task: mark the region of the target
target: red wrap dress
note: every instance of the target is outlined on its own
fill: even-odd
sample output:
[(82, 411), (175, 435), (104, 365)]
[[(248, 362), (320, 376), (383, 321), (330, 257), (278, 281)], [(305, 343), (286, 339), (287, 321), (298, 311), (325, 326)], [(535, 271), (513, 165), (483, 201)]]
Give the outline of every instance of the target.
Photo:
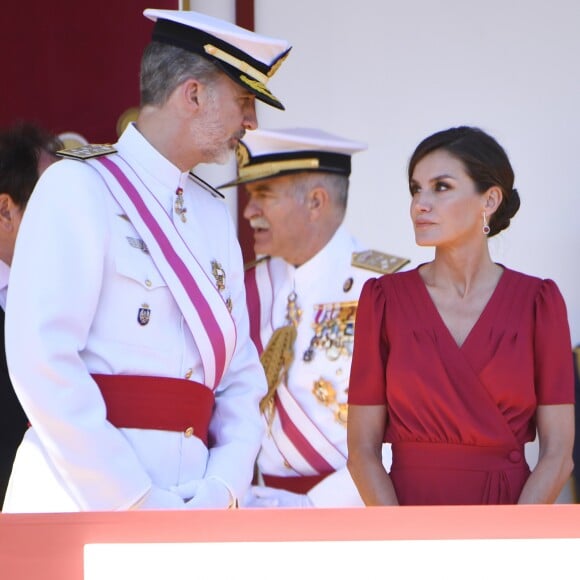
[(524, 444), (534, 439), (536, 432), (535, 413), (538, 405), (574, 403), (574, 391), (570, 333), (564, 299), (555, 283), (505, 269), (493, 294), (463, 344), (459, 347), (438, 312), (418, 271), (415, 269), (366, 281), (359, 302), (348, 401), (350, 405), (387, 405), (388, 415), (384, 440), (392, 443), (393, 463), (390, 473), (400, 505), (500, 504), (516, 502), (530, 472), (524, 456)]

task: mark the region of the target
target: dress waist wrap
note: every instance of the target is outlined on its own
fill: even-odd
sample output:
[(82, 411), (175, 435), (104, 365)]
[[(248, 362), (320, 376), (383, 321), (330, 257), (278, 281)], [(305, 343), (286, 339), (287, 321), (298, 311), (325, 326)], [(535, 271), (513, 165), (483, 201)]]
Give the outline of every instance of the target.
[(510, 446), (486, 446), (459, 444), (406, 442), (392, 443), (393, 459), (393, 469), (414, 467), (427, 468), (441, 468), (475, 470), (500, 470), (520, 468), (526, 464), (523, 446), (516, 445)]
[(99, 387), (107, 408), (107, 420), (119, 428), (135, 428), (174, 431), (182, 431), (187, 435), (194, 435), (203, 441), (207, 447), (208, 441), (208, 429), (213, 410), (214, 400), (213, 391), (203, 384), (189, 380), (164, 377), (129, 375), (115, 375), (93, 374), (93, 378)]

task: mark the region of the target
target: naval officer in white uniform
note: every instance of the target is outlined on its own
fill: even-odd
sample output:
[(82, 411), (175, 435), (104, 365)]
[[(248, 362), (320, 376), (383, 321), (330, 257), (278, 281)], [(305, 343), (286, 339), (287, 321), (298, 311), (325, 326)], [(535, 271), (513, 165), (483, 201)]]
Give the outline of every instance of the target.
[[(243, 183), (249, 195), (244, 214), (254, 231), (254, 247), (258, 260), (246, 271), (246, 286), (252, 337), (258, 348), (269, 381), (269, 393), (261, 402), (266, 430), (258, 460), (259, 482), (246, 496), (242, 505), (251, 507), (332, 506), (363, 506), (362, 502), (346, 468), (347, 391), (358, 297), (363, 283), (370, 277), (400, 269), (408, 260), (369, 250), (348, 233), (343, 224), (346, 209), (352, 154), (367, 148), (364, 144), (314, 129), (259, 130), (248, 134), (238, 148), (238, 178), (224, 186)], [(385, 447), (386, 462), (390, 462), (390, 448)]]
[(17, 454), (3, 510), (13, 512), (148, 509), (229, 508), (248, 487), (263, 430), (258, 404), (267, 386), (255, 347), (249, 337), (241, 254), (235, 228), (219, 195), (189, 172), (199, 163), (224, 162), (247, 130), (256, 128), (255, 98), (283, 109), (265, 84), (290, 49), (286, 41), (265, 37), (198, 13), (147, 9), (144, 15), (154, 22), (153, 41), (144, 53), (141, 72), (141, 109), (135, 125), (129, 125), (114, 147), (87, 147), (65, 153), (69, 158), (52, 166), (41, 179), (30, 200), (17, 241), (8, 296), (6, 327), (7, 356), (14, 387), (31, 424)]

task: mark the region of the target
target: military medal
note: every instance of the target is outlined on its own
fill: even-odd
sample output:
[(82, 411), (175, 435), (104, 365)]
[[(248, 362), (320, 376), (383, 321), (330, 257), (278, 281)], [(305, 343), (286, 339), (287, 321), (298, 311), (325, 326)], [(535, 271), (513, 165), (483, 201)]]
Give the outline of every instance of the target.
[(184, 207), (183, 192), (183, 187), (178, 187), (176, 191), (176, 197), (174, 206), (174, 210), (176, 214), (180, 217), (181, 221), (185, 223), (187, 220), (186, 215), (187, 208)]
[(144, 303), (138, 311), (138, 314), (137, 319), (139, 324), (143, 326), (147, 325), (149, 323), (151, 311), (148, 304)]
[(212, 260), (211, 264), (212, 270), (212, 274), (215, 278), (217, 287), (220, 292), (225, 289), (225, 272), (220, 263), (216, 260)]
[[(225, 271), (221, 265), (216, 259), (211, 261), (212, 274), (216, 282), (216, 286), (220, 294), (224, 291), (226, 287), (225, 282), (226, 275)], [(226, 306), (231, 313), (233, 307), (231, 297), (228, 297), (225, 301)]]
[(332, 361), (336, 361), (342, 356), (350, 357), (354, 338), (354, 323), (358, 301), (321, 304), (315, 306), (316, 312), (312, 326), (314, 330), (314, 335), (311, 340), (309, 346), (303, 354), (303, 362), (309, 362), (313, 360), (316, 350), (324, 350), (327, 358)]

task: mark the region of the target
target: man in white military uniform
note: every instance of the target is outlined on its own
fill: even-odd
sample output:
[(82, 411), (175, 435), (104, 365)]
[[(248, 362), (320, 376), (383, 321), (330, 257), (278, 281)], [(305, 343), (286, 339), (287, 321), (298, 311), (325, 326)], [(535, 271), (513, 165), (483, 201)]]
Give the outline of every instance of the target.
[(258, 405), (267, 386), (255, 347), (249, 337), (241, 253), (230, 215), (218, 194), (189, 172), (199, 163), (225, 161), (247, 129), (256, 129), (255, 97), (283, 109), (264, 84), (290, 48), (286, 42), (264, 37), (198, 13), (147, 9), (144, 15), (155, 22), (152, 42), (144, 53), (141, 72), (141, 109), (135, 125), (129, 125), (114, 147), (87, 147), (64, 154), (80, 159), (60, 161), (46, 171), (31, 197), (17, 241), (9, 291), (6, 327), (8, 359), (14, 386), (31, 423), (16, 458), (4, 507), (10, 512), (232, 507), (248, 487), (263, 431)]
[[(366, 145), (313, 129), (290, 129), (286, 130), (260, 130), (247, 135), (238, 148), (238, 179), (226, 185), (244, 183), (249, 196), (244, 216), (253, 228), (257, 261), (246, 273), (246, 287), (252, 337), (259, 350), (269, 383), (269, 392), (261, 404), (267, 428), (258, 459), (259, 475), (262, 485), (253, 487), (242, 503), (247, 506), (354, 506), (363, 504), (346, 468), (347, 394), (357, 302), (362, 285), (368, 278), (400, 268), (407, 260), (368, 250), (350, 235), (343, 225), (346, 208), (352, 153), (365, 149)], [(387, 462), (391, 448), (386, 448)]]

